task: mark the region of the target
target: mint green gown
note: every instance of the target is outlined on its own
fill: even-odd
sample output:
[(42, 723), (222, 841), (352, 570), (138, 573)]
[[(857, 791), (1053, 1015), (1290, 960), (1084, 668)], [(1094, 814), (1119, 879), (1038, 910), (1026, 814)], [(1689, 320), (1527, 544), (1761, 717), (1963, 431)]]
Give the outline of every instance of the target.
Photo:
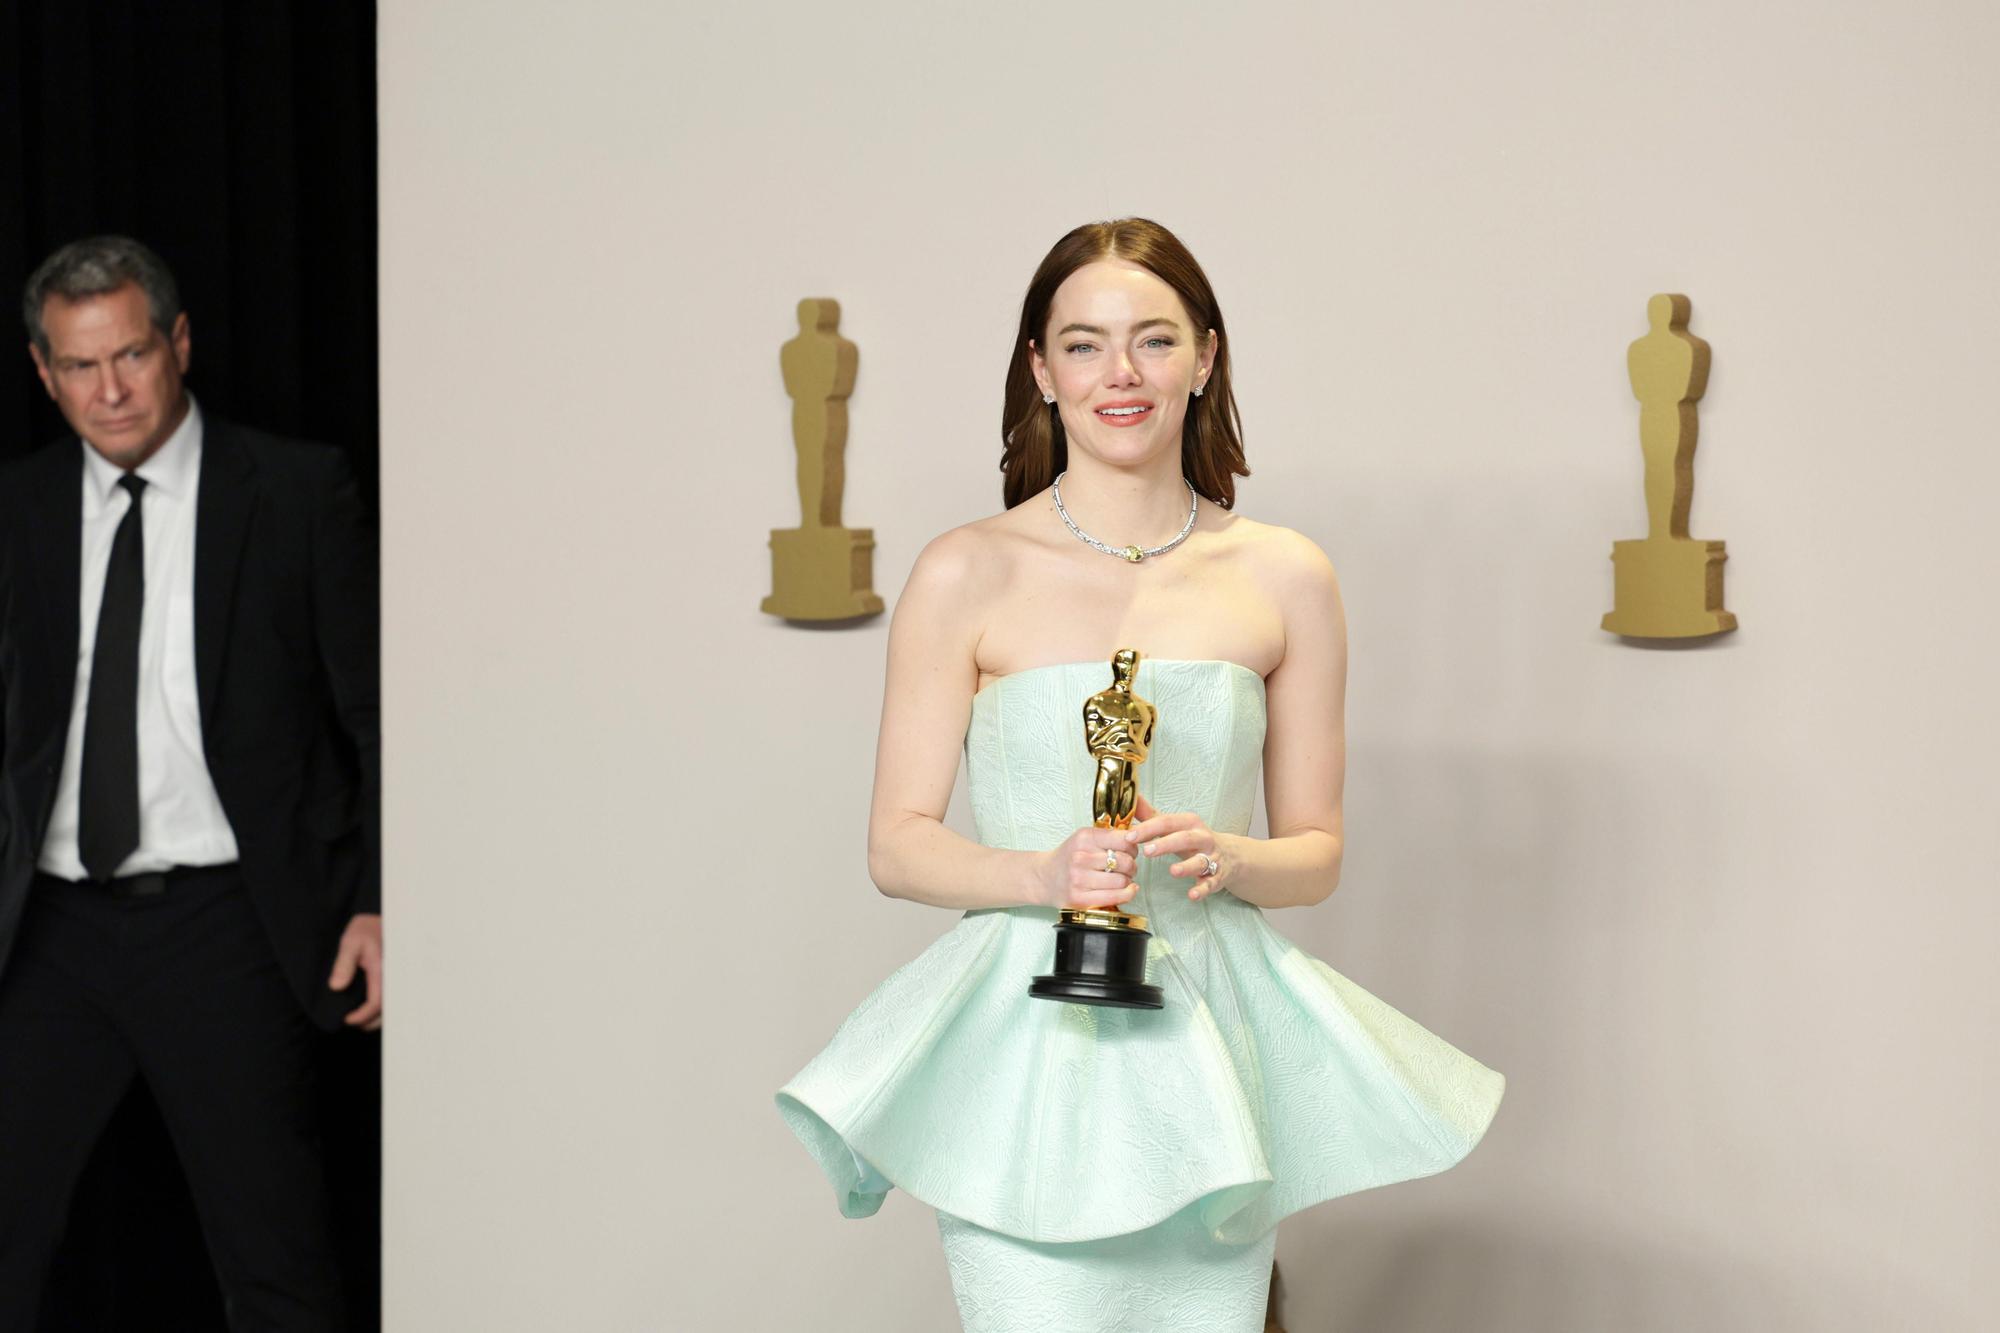
[[(842, 1213), (871, 1216), (894, 1186), (935, 1208), (967, 1333), (1256, 1333), (1261, 1330), (1276, 1223), (1288, 1214), (1340, 1195), (1439, 1172), (1461, 1160), (1481, 1138), (1501, 1099), (1505, 1079), (1288, 942), (1255, 906), (1222, 892), (1192, 903), (1164, 859), (1141, 858), (1134, 910), (1151, 918), (1148, 978), (1166, 994), (1162, 1011), (1101, 1008), (1031, 999), (1027, 985), (1052, 965), (1053, 908), (971, 910), (923, 953), (891, 975), (841, 1025), (826, 1048), (776, 1095), (781, 1114), (832, 1183)], [(1094, 766), (1083, 746), (1081, 703), (1111, 680), (1106, 661), (1035, 668), (998, 679), (974, 697), (965, 748), (977, 840), (1000, 848), (1045, 851), (1090, 822)], [(1262, 678), (1234, 662), (1143, 660), (1135, 690), (1160, 710), (1149, 759), (1138, 771), (1141, 792), (1159, 811), (1197, 811), (1216, 831), (1248, 832), (1266, 725)]]

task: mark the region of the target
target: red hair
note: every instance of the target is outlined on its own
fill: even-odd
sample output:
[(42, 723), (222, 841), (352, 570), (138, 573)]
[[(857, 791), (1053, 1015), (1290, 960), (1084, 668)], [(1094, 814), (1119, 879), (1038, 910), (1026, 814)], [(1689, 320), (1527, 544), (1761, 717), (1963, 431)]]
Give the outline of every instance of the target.
[(1055, 291), (1073, 272), (1089, 263), (1107, 259), (1125, 260), (1149, 271), (1175, 290), (1201, 339), (1212, 329), (1220, 342), (1203, 394), (1190, 402), (1184, 421), (1181, 453), (1183, 475), (1199, 494), (1224, 510), (1233, 506), (1235, 477), (1249, 475), (1242, 448), (1240, 418), (1233, 395), (1223, 317), (1204, 272), (1186, 247), (1167, 228), (1144, 218), (1129, 218), (1081, 225), (1060, 239), (1038, 266), (1023, 301), (1020, 327), (1007, 373), (1003, 411), (1003, 498), (1009, 509), (1045, 489), (1067, 466), (1067, 437), (1054, 405), (1045, 403), (1033, 374), (1029, 344), (1042, 345)]

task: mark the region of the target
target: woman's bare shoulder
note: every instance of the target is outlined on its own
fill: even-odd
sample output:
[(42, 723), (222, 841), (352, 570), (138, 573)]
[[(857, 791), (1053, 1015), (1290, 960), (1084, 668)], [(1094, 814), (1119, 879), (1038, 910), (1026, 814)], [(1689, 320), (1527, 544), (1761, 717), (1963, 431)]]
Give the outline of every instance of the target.
[(936, 590), (957, 597), (1004, 582), (1007, 569), (1019, 555), (1022, 539), (1019, 523), (1012, 519), (1013, 511), (1004, 511), (948, 529), (931, 540), (918, 555), (910, 577), (911, 586)]
[(1345, 662), (1345, 610), (1333, 563), (1314, 540), (1293, 528), (1236, 517), (1229, 536), (1239, 544), (1236, 558), (1275, 608), (1282, 627), (1282, 646), (1278, 662), (1266, 676), (1267, 686), (1300, 679), (1321, 679)]
[(1288, 587), (1334, 586), (1336, 578), (1332, 563), (1316, 542), (1297, 530), (1231, 513), (1228, 518), (1226, 535), (1241, 558), (1252, 564), (1260, 575)]

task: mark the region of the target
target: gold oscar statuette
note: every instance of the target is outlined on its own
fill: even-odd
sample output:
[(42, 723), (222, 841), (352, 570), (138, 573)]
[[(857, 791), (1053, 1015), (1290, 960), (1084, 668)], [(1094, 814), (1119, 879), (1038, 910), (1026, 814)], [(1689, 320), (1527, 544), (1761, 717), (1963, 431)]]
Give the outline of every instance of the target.
[(773, 592), (761, 602), (762, 611), (794, 621), (839, 621), (871, 616), (883, 611), (884, 601), (872, 591), (873, 530), (843, 528), (841, 522), (848, 417), (846, 401), (853, 389), (858, 367), (858, 348), (838, 334), (839, 304), (832, 299), (805, 299), (797, 307), (800, 332), (780, 349), (785, 389), (793, 401), (792, 427), (802, 519), (800, 528), (772, 530)]
[[(1149, 933), (1146, 918), (1115, 910), (1065, 907), (1058, 914), (1054, 972), (1034, 978), (1029, 993), (1038, 998), (1112, 1007), (1162, 1009), (1163, 992), (1145, 981)], [(1083, 704), (1084, 743), (1095, 764), (1093, 819), (1096, 828), (1130, 828), (1138, 799), (1136, 768), (1146, 759), (1158, 719), (1157, 707), (1133, 692), (1140, 653), (1123, 648), (1112, 657), (1112, 686), (1089, 697)]]
[(1602, 617), (1602, 629), (1629, 637), (1686, 639), (1717, 635), (1737, 628), (1737, 618), (1723, 607), (1724, 541), (1691, 539), (1688, 530), (1694, 479), (1693, 464), (1698, 432), (1696, 403), (1705, 392), (1711, 360), (1709, 344), (1686, 331), (1691, 305), (1685, 295), (1658, 294), (1648, 304), (1650, 331), (1628, 347), (1628, 372), (1633, 390), (1641, 405), (1640, 426), (1649, 532), (1646, 538), (1613, 542), (1614, 609)]

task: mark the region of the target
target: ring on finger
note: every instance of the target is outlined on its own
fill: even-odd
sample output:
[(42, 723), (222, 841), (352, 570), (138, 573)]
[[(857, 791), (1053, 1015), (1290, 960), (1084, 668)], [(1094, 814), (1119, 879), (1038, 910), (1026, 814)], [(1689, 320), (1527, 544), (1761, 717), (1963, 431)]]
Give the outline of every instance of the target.
[(1200, 853), (1204, 862), (1204, 867), (1200, 873), (1200, 877), (1213, 877), (1219, 872), (1219, 861), (1208, 853)]
[(1105, 873), (1115, 873), (1118, 868), (1116, 853), (1110, 849), (1106, 849), (1103, 869)]

